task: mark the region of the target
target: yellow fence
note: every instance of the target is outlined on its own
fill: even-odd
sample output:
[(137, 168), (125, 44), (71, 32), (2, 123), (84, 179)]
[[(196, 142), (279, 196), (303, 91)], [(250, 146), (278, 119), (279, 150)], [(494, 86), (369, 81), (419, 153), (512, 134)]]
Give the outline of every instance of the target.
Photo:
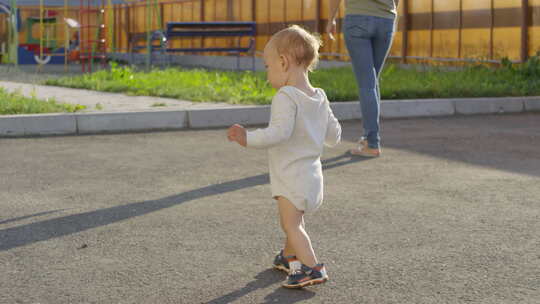
[(391, 54), (399, 56), (407, 56), (411, 58), (424, 57), (440, 59), (477, 59), (489, 61), (498, 60), (505, 57), (515, 61), (525, 60), (529, 56), (534, 54), (540, 50), (540, 0), (447, 0), (443, 1), (425, 0), (401, 0), (400, 11), (399, 31)]
[[(428, 59), (438, 61), (456, 61), (469, 59), (488, 61), (499, 61), (503, 56), (518, 62), (540, 51), (540, 0), (401, 0), (399, 6), (399, 19), (397, 31), (390, 56), (406, 59)], [(312, 31), (323, 32), (328, 21), (329, 11), (329, 0), (185, 0), (183, 1), (164, 1), (159, 4), (163, 17), (163, 24), (172, 21), (245, 21), (255, 20), (257, 24), (256, 50), (261, 51), (271, 34), (290, 24), (300, 24)], [(123, 32), (145, 32), (146, 7), (143, 2), (120, 8), (120, 13), (129, 24)], [(347, 53), (342, 33), (333, 42), (327, 36), (323, 35), (324, 44), (322, 52), (328, 58), (347, 59)], [(186, 46), (199, 46), (203, 43), (206, 47), (229, 43), (227, 39), (185, 39), (173, 42), (173, 47)], [(126, 35), (117, 30), (120, 47), (125, 49), (127, 45)], [(338, 16), (338, 27), (341, 28), (344, 11), (342, 6)]]
[[(523, 60), (540, 50), (540, 0), (400, 0), (398, 26), (390, 56), (404, 60), (459, 61), (468, 60), (499, 61), (503, 56), (515, 61)], [(163, 0), (149, 9), (145, 0), (105, 8), (105, 28), (113, 28), (108, 40), (108, 51), (128, 52), (128, 35), (164, 28), (167, 22), (205, 21), (257, 21), (256, 50), (261, 51), (272, 34), (290, 24), (299, 24), (312, 31), (323, 32), (326, 26), (329, 13), (328, 0)], [(231, 38), (179, 38), (170, 42), (171, 47), (189, 47), (231, 45)], [(324, 44), (322, 52), (326, 58), (347, 60), (347, 53), (342, 33), (334, 41), (330, 41), (327, 36), (323, 35)], [(341, 7), (338, 18), (338, 28), (340, 30), (345, 10)], [(146, 25), (147, 14), (151, 14), (152, 24), (149, 30)], [(71, 7), (69, 15), (76, 19), (76, 7)], [(32, 14), (24, 11), (36, 9), (22, 7), (23, 16)], [(0, 36), (5, 27), (0, 24)], [(26, 36), (21, 33), (21, 44)], [(162, 23), (158, 25), (158, 13)]]

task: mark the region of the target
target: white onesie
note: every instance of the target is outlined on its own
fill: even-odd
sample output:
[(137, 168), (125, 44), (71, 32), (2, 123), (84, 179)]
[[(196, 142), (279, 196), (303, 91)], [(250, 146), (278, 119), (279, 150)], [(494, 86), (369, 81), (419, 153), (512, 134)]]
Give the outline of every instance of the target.
[(272, 101), (270, 122), (267, 128), (247, 132), (247, 147), (260, 148), (268, 148), (270, 182), (273, 197), (283, 196), (292, 202), (298, 210), (309, 212), (319, 208), (323, 200), (323, 177), (320, 157), (323, 151), (323, 145), (334, 146), (338, 144), (341, 138), (341, 126), (333, 114), (328, 100), (323, 89), (317, 88), (314, 96), (309, 96), (302, 91), (292, 86), (284, 86), (277, 92)]

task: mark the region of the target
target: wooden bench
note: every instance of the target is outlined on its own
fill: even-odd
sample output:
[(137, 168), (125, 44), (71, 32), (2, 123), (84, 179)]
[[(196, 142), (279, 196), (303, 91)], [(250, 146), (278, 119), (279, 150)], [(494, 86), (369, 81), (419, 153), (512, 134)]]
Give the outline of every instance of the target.
[[(224, 21), (222, 22), (171, 22), (167, 23), (165, 32), (155, 31), (151, 33), (151, 52), (158, 51), (169, 53), (176, 53), (180, 52), (187, 53), (214, 52), (224, 52), (237, 54), (237, 68), (239, 68), (240, 57), (240, 53), (252, 53), (252, 68), (254, 71), (255, 65), (255, 56), (254, 52), (256, 29), (256, 22), (251, 22)], [(189, 37), (193, 38), (200, 37), (228, 37), (237, 38), (235, 45), (231, 46), (207, 47), (193, 47), (171, 48), (169, 43), (176, 37)], [(134, 51), (147, 48), (147, 46), (136, 46), (136, 42), (146, 38), (146, 33), (135, 33), (130, 36), (131, 51)], [(241, 38), (249, 37), (249, 43), (241, 46)], [(156, 40), (160, 44), (155, 44)]]

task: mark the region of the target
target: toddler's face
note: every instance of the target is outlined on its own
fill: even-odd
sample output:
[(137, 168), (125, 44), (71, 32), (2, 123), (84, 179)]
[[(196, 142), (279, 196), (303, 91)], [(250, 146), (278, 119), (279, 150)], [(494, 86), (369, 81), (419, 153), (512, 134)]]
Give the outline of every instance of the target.
[(286, 65), (283, 58), (278, 54), (276, 49), (272, 45), (271, 43), (268, 43), (264, 50), (263, 56), (264, 62), (267, 72), (267, 77), (268, 81), (274, 88), (278, 89), (285, 85), (287, 80), (287, 72)]

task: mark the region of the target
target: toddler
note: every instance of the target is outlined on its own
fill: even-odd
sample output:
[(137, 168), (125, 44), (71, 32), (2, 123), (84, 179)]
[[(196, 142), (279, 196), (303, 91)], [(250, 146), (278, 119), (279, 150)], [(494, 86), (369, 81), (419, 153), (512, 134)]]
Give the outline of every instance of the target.
[(279, 252), (274, 261), (274, 267), (289, 273), (283, 286), (289, 288), (301, 288), (305, 286), (323, 283), (328, 280), (325, 266), (317, 260), (304, 224), (304, 214), (317, 210), (323, 202), (323, 176), (320, 158), (323, 151), (323, 145), (334, 146), (341, 140), (341, 126), (333, 114), (324, 91), (311, 85), (308, 76), (318, 61), (318, 52), (321, 42), (317, 37), (298, 26), (294, 25), (275, 33), (265, 47), (263, 56), (269, 83), (278, 90), (272, 101), (270, 122), (267, 128), (248, 131), (241, 125), (235, 124), (228, 129), (228, 139), (236, 142), (245, 147), (268, 149), (269, 169), (272, 197), (277, 200), (281, 226), (286, 235), (285, 247)]

